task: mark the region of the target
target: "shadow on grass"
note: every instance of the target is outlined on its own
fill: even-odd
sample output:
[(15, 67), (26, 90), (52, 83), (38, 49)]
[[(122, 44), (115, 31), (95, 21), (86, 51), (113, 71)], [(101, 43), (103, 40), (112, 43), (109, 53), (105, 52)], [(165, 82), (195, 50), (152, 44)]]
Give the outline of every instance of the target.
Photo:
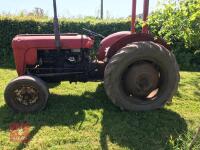
[[(59, 125), (66, 126), (70, 126), (83, 123), (85, 119), (85, 114), (84, 110), (94, 110), (103, 109), (103, 116), (102, 120), (97, 119), (97, 124), (100, 120), (102, 125), (102, 130), (100, 136), (100, 144), (102, 149), (107, 150), (108, 146), (107, 139), (109, 138), (111, 142), (130, 149), (140, 150), (141, 149), (158, 149), (162, 148), (166, 149), (170, 147), (170, 143), (169, 142), (171, 138), (176, 138), (181, 135), (187, 132), (187, 126), (185, 120), (178, 114), (169, 110), (165, 110), (165, 109), (148, 112), (122, 112), (110, 102), (105, 94), (104, 90), (102, 85), (99, 85), (95, 93), (85, 92), (82, 96), (66, 95), (62, 96), (56, 95), (51, 95), (47, 108), (43, 111), (39, 113), (30, 115), (16, 114), (9, 110), (7, 106), (0, 107), (0, 129), (4, 130), (8, 130), (9, 124), (13, 122), (21, 122), (26, 121), (31, 124), (34, 128), (30, 135), (30, 140), (35, 136), (42, 126), (55, 126)], [(22, 149), (26, 147), (26, 144), (20, 144), (16, 149)]]

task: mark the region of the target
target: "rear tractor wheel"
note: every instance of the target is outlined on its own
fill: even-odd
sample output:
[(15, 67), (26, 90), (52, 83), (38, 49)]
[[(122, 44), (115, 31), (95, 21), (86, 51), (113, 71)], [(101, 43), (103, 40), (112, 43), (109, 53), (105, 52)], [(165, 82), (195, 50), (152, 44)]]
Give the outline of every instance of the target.
[(16, 112), (29, 113), (36, 112), (41, 110), (45, 108), (49, 94), (49, 91), (45, 83), (40, 79), (36, 77), (30, 76), (23, 76), (19, 77), (10, 82), (6, 88), (4, 93), (5, 101), (10, 108)]
[(133, 111), (144, 111), (162, 108), (169, 100), (170, 102), (178, 87), (179, 77), (179, 68), (177, 64), (176, 60), (173, 54), (168, 50), (164, 47), (160, 45), (153, 42), (135, 42), (121, 49), (118, 53), (113, 56), (106, 67), (104, 76), (104, 84), (107, 95), (111, 99), (114, 104), (118, 106), (122, 109)]

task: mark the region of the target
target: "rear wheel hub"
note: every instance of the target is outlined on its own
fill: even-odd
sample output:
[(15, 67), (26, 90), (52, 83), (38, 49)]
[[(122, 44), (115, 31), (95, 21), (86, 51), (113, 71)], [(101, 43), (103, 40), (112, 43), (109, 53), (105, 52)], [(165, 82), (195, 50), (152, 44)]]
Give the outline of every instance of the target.
[(123, 80), (126, 92), (131, 96), (146, 97), (154, 90), (158, 88), (159, 78), (159, 73), (153, 64), (145, 62), (141, 63), (135, 64), (128, 68), (124, 76), (124, 80)]

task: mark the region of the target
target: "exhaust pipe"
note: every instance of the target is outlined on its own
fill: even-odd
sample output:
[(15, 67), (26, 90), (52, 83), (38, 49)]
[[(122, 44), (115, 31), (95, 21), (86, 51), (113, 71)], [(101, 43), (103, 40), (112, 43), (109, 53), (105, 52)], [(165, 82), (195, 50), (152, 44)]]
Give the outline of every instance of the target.
[(54, 15), (54, 29), (55, 41), (56, 49), (59, 50), (61, 49), (61, 44), (60, 35), (60, 31), (58, 19), (57, 12), (57, 7), (56, 0), (53, 0)]
[(137, 0), (132, 0), (132, 19), (131, 28), (131, 32), (134, 33), (136, 32), (135, 28), (136, 16), (136, 8)]
[(143, 11), (143, 24), (144, 24), (142, 29), (142, 33), (148, 33), (149, 31), (148, 32), (148, 27), (147, 23), (149, 10), (149, 0), (144, 0), (144, 4), (143, 8), (144, 6)]

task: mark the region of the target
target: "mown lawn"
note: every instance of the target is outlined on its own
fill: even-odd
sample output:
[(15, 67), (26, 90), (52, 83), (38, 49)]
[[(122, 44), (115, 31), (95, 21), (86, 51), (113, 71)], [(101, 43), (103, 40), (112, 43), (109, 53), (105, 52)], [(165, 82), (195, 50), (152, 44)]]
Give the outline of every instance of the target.
[[(0, 71), (0, 149), (45, 149), (67, 149), (71, 150), (76, 149), (105, 149), (103, 150), (112, 149), (116, 150), (121, 149), (150, 150), (179, 149), (187, 150), (192, 138), (200, 124), (200, 73), (192, 72), (181, 72), (181, 81), (179, 90), (172, 105), (167, 106), (163, 109), (149, 112), (122, 112), (109, 101), (104, 91), (102, 83), (78, 83), (69, 84), (68, 82), (64, 82), (60, 85), (55, 87), (50, 90), (51, 94), (47, 108), (40, 113), (28, 115), (14, 113), (5, 105), (3, 96), (4, 88), (9, 81), (16, 76), (15, 70), (1, 68)], [(26, 144), (19, 143), (10, 141), (10, 136), (9, 125), (12, 123), (19, 123), (21, 122), (28, 122), (31, 126), (31, 130), (30, 141)], [(200, 137), (194, 148), (195, 149), (200, 149)]]

